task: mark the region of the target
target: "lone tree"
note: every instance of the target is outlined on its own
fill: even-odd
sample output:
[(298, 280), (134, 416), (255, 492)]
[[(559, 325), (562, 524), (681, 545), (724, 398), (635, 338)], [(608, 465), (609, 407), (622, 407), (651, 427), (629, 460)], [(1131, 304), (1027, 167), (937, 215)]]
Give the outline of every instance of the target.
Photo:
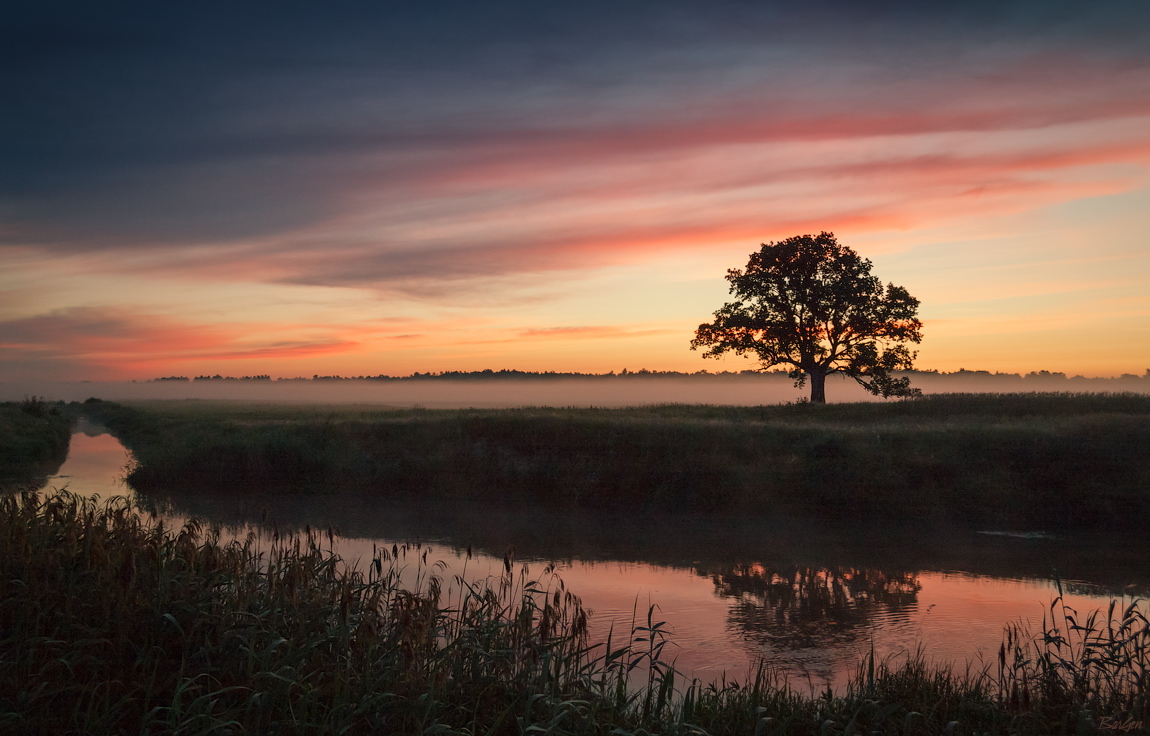
[(763, 369), (785, 364), (799, 388), (810, 378), (812, 403), (825, 403), (825, 378), (830, 373), (843, 373), (853, 378), (873, 394), (885, 397), (917, 395), (921, 391), (911, 388), (909, 378), (892, 376), (893, 371), (910, 369), (916, 356), (904, 343), (920, 343), (922, 323), (917, 318), (918, 301), (902, 287), (889, 284), (884, 288), (879, 279), (871, 275), (872, 263), (848, 247), (839, 244), (832, 233), (822, 232), (818, 236), (804, 235), (762, 245), (759, 251), (751, 254), (745, 270), (731, 269), (727, 274), (731, 292), (736, 298), (714, 313), (714, 322), (700, 325), (691, 344), (692, 349), (706, 348), (705, 357), (718, 357), (729, 351), (758, 358)]

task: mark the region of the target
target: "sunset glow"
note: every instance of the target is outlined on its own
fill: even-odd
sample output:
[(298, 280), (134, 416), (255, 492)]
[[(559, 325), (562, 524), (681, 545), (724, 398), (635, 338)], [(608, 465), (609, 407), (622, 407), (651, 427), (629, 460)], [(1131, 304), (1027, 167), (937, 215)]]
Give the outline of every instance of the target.
[(1115, 375), (1150, 369), (1150, 6), (1121, 1), (1094, 6), (1065, 2), (966, 3), (914, 11), (883, 3), (827, 3), (806, 11), (775, 4), (593, 3), (569, 7), (449, 3), (277, 8), (274, 16), (214, 5), (49, 9), (30, 3), (5, 20), (4, 112), (0, 119), (0, 381), (147, 379), (163, 375), (367, 375), (510, 368), (545, 371), (741, 370), (754, 364), (739, 358), (705, 362), (687, 343), (727, 296), (724, 274), (764, 242), (826, 229), (874, 263), (874, 274), (920, 298), (925, 337), (916, 363), (924, 369)]

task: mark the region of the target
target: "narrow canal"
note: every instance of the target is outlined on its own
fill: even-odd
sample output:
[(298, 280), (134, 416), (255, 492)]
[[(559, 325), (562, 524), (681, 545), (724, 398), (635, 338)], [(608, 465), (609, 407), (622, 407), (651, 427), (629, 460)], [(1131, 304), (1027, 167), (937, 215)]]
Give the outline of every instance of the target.
[[(1081, 612), (1104, 607), (1115, 597), (1125, 605), (1148, 588), (1147, 552), (1126, 540), (1070, 540), (1002, 530), (968, 532), (915, 528), (913, 520), (878, 530), (836, 529), (792, 519), (759, 522), (706, 519), (626, 519), (576, 515), (546, 516), (535, 512), (490, 514), (476, 509), (414, 508), (341, 495), (222, 495), (205, 493), (134, 499), (146, 508), (159, 508), (176, 523), (194, 515), (242, 536), (271, 529), (328, 528), (339, 530), (336, 549), (347, 561), (370, 558), (375, 547), (419, 543), (440, 566), (435, 570), (449, 586), (455, 574), (474, 578), (497, 574), (507, 553), (539, 576), (549, 564), (592, 613), (592, 636), (625, 635), (635, 623), (662, 622), (670, 642), (662, 655), (685, 673), (704, 679), (743, 679), (759, 659), (783, 670), (799, 684), (813, 688), (840, 687), (865, 655), (900, 658), (921, 649), (928, 660), (952, 664), (955, 668), (994, 666), (1005, 623), (1028, 620), (1037, 633), (1062, 581), (1065, 604)], [(131, 457), (116, 438), (91, 425), (80, 425), (65, 463), (45, 487), (91, 496), (135, 495), (122, 481)]]

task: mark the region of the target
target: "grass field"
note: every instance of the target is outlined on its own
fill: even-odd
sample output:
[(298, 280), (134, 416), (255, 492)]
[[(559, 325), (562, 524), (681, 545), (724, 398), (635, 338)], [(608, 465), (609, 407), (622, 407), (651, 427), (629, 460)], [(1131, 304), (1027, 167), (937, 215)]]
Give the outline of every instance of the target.
[(728, 513), (742, 516), (787, 513), (814, 514), (829, 518), (897, 517), (973, 525), (1008, 525), (1013, 528), (1139, 530), (1150, 495), (1150, 466), (1143, 458), (1150, 441), (1150, 396), (1131, 394), (957, 394), (886, 403), (745, 407), (669, 405), (619, 409), (385, 410), (362, 406), (316, 407), (200, 401), (143, 403), (127, 406), (92, 400), (82, 407), (93, 420), (106, 424), (132, 450), (139, 464), (128, 478), (137, 489), (273, 489), (286, 492), (380, 494), (398, 498), (475, 500), (569, 508)]

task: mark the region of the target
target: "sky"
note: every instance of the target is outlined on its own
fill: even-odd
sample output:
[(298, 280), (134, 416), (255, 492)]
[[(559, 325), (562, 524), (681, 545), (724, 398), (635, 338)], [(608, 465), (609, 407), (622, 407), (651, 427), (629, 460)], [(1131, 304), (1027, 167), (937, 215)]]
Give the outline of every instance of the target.
[(704, 359), (688, 342), (728, 297), (724, 275), (765, 242), (826, 230), (873, 262), (875, 275), (917, 296), (925, 329), (916, 366), (935, 370), (1055, 371), (1092, 376), (1145, 373), (1150, 364), (1150, 7), (1144, 0), (959, 2), (702, 0), (540, 2), (122, 3), (16, 1), (0, 21), (0, 381), (145, 379), (171, 375), (345, 376), (510, 368), (536, 371), (741, 370), (755, 366), (749, 358)]

